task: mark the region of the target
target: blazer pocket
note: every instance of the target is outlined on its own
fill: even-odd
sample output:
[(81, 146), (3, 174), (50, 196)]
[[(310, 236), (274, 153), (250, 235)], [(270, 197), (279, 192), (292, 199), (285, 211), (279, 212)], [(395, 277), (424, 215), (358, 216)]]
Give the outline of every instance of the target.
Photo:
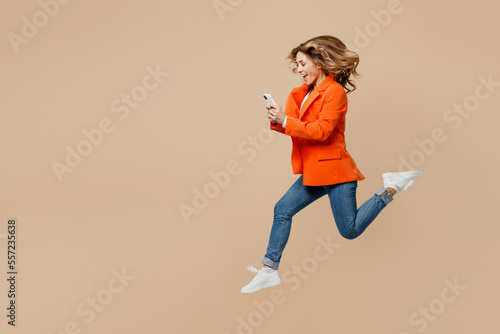
[(341, 151), (339, 147), (334, 148), (330, 147), (326, 146), (328, 147), (319, 147), (317, 152), (317, 156), (318, 160), (323, 160), (340, 159), (341, 157)]

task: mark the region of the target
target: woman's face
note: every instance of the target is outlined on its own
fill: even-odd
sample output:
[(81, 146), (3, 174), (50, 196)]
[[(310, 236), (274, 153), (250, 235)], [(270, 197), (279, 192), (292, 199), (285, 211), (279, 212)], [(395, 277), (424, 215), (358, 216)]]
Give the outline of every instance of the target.
[(321, 72), (320, 71), (321, 67), (315, 64), (311, 58), (306, 54), (300, 51), (296, 54), (297, 71), (303, 78), (303, 82), (308, 85), (316, 84), (315, 83)]

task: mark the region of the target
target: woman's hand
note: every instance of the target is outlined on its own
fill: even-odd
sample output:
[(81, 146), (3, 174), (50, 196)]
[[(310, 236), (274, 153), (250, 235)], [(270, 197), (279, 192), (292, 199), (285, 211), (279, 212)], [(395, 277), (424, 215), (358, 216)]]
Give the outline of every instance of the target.
[(276, 104), (273, 104), (265, 106), (268, 110), (268, 118), (271, 122), (281, 124), (283, 124), (284, 120), (285, 120), (286, 114), (284, 110), (280, 105)]

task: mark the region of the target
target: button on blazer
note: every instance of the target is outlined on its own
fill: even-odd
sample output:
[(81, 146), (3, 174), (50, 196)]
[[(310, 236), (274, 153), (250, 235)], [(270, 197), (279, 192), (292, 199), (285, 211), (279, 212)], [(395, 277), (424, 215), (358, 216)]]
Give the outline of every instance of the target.
[(292, 142), (292, 151), (291, 158), (293, 174), (303, 174), (303, 185), (309, 186), (328, 185), (346, 182), (364, 180), (365, 176), (361, 173), (352, 157), (347, 151), (344, 133), (345, 129), (345, 118), (347, 110), (347, 96), (343, 87), (332, 78), (329, 74), (313, 91), (300, 109), (301, 104), (309, 89), (307, 84), (294, 88), (286, 99), (285, 112), (288, 117), (286, 123), (286, 129), (280, 124), (270, 122), (270, 129), (291, 136)]

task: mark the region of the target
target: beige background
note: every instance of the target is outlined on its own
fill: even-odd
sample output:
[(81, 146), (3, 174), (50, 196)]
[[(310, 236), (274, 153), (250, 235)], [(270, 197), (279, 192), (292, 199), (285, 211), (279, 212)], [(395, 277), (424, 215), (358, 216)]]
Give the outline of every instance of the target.
[[(6, 276), (6, 246), (7, 218), (18, 219), (18, 315), (16, 328), (6, 325), (7, 281), (0, 280), (1, 333), (373, 333), (377, 334), (454, 333), (495, 332), (500, 302), (498, 261), (499, 245), (498, 176), (499, 163), (498, 136), (500, 90), (498, 86), (466, 117), (454, 115), (454, 122), (443, 118), (454, 105), (472, 101), (481, 76), (500, 83), (497, 5), (492, 1), (402, 1), (395, 7), (386, 1), (219, 1), (232, 9), (218, 14), (212, 1), (91, 1), (61, 3), (55, 15), (15, 52), (7, 34), (22, 34), (23, 16), (31, 21), (42, 9), (38, 1), (3, 2), (1, 56), (1, 203), (0, 252), (2, 277)], [(270, 93), (282, 105), (291, 89), (302, 84), (298, 75), (292, 74), (284, 60), (290, 50), (307, 39), (322, 34), (335, 35), (360, 52), (358, 90), (351, 95), (346, 134), (348, 149), (367, 179), (358, 183), (358, 206), (382, 187), (381, 173), (400, 169), (401, 158), (414, 160), (424, 176), (387, 207), (361, 237), (350, 242), (339, 235), (327, 199), (322, 198), (297, 215), (280, 270), (289, 279), (277, 287), (244, 296), (239, 291), (253, 276), (244, 268), (248, 264), (259, 267), (267, 245), (274, 205), (299, 175), (292, 175), (290, 163), (291, 139), (269, 131), (262, 93)], [(60, 183), (52, 167), (53, 162), (65, 163), (67, 145), (74, 149), (85, 137), (81, 131), (95, 129), (104, 118), (115, 127)], [(111, 103), (141, 84), (149, 66), (170, 74), (123, 120), (112, 110)], [(194, 193), (213, 182), (209, 173), (223, 170), (232, 161), (239, 166), (238, 174), (187, 222), (180, 213), (181, 204), (193, 206)], [(334, 252), (320, 261), (313, 256), (319, 240), (329, 238), (338, 245)], [(440, 141), (424, 155), (415, 141), (430, 143), (434, 129), (441, 129)], [(396, 12), (383, 26), (375, 21), (374, 14), (389, 8)], [(299, 278), (291, 271), (294, 266), (309, 266), (308, 278)], [(130, 277), (122, 287), (113, 273), (123, 271)], [(463, 286), (457, 295), (447, 288), (447, 280)], [(366, 46), (358, 31), (368, 29), (372, 36)], [(418, 314), (429, 307), (432, 321)], [(99, 311), (90, 311), (92, 298), (97, 300)], [(259, 138), (251, 156), (251, 136)], [(259, 311), (255, 304), (267, 305), (267, 311)], [(278, 305), (271, 302), (281, 293)]]

